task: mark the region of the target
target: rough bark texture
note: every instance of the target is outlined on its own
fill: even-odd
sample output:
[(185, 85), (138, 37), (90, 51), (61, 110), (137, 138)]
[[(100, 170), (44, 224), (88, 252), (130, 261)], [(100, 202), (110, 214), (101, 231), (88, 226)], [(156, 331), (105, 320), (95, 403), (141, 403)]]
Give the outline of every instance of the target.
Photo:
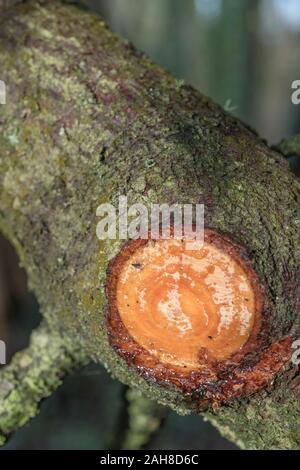
[[(175, 390), (148, 383), (126, 365), (109, 346), (104, 318), (106, 301), (104, 291), (107, 264), (120, 248), (121, 242), (99, 242), (96, 237), (96, 207), (103, 202), (117, 203), (119, 194), (127, 194), (129, 203), (204, 203), (206, 207), (206, 225), (226, 232), (248, 247), (253, 256), (256, 270), (266, 284), (269, 302), (270, 339), (274, 341), (288, 335), (299, 338), (300, 184), (289, 170), (287, 161), (241, 123), (224, 113), (217, 105), (146, 59), (127, 42), (110, 33), (103, 22), (93, 15), (54, 1), (44, 4), (30, 1), (2, 14), (0, 24), (0, 76), (7, 84), (7, 105), (0, 107), (0, 228), (13, 243), (28, 274), (29, 285), (38, 298), (50, 335), (60, 339), (43, 340), (43, 361), (34, 359), (37, 337), (47, 338), (44, 330), (38, 332), (29, 350), (18, 356), (8, 368), (0, 371), (0, 428), (1, 440), (33, 416), (41, 398), (48, 395), (59, 383), (58, 377), (87, 358), (103, 364), (119, 380), (138, 389), (147, 396), (182, 413), (197, 409), (197, 402), (192, 395), (183, 396)], [(297, 367), (291, 363), (269, 388), (248, 399), (238, 400), (216, 412), (209, 411), (206, 415), (224, 435), (242, 447), (251, 449), (300, 448), (299, 409), (300, 380)], [(27, 367), (29, 376), (22, 372), (23, 356), (25, 362), (33, 360), (33, 367)], [(63, 348), (65, 354), (57, 360)], [(7, 379), (11, 372), (15, 380)]]

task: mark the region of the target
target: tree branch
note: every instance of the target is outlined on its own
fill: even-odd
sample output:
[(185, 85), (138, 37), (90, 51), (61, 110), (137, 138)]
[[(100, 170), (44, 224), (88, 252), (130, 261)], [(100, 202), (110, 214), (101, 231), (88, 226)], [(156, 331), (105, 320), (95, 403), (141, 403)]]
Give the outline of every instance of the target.
[[(249, 129), (192, 88), (178, 81), (136, 51), (131, 44), (113, 35), (96, 16), (56, 1), (45, 3), (29, 1), (6, 14), (0, 21), (0, 76), (7, 86), (7, 104), (1, 106), (0, 127), (0, 228), (13, 243), (27, 272), (30, 286), (36, 295), (51, 331), (58, 331), (64, 341), (59, 341), (59, 352), (67, 344), (78, 344), (86, 357), (101, 363), (122, 382), (138, 389), (149, 398), (171, 407), (181, 413), (198, 412), (208, 406), (207, 416), (227, 437), (245, 448), (299, 448), (299, 382), (298, 367), (290, 361), (292, 340), (300, 338), (299, 313), (300, 302), (299, 273), (300, 236), (299, 227), (300, 184), (290, 171), (283, 156), (270, 149)], [(152, 203), (204, 203), (206, 208), (205, 226), (213, 228), (221, 247), (228, 242), (233, 247), (229, 252), (254, 270), (259, 280), (255, 294), (263, 288), (262, 327), (247, 356), (233, 363), (211, 364), (209, 382), (201, 381), (201, 388), (170, 371), (166, 381), (156, 357), (155, 373), (148, 374), (146, 362), (137, 364), (126, 348), (118, 355), (110, 345), (106, 322), (107, 298), (105, 291), (109, 262), (122, 248), (122, 240), (100, 242), (96, 236), (96, 209), (103, 201), (118, 206), (118, 195), (127, 195), (129, 205), (142, 202), (150, 209)], [(17, 356), (4, 376), (13, 370), (15, 391), (8, 392), (3, 406), (12, 408), (7, 423), (3, 414), (2, 434), (8, 434), (36, 412), (37, 402), (57, 386), (61, 370), (68, 372), (73, 362), (73, 352), (59, 359), (56, 347), (47, 354), (43, 366), (34, 341), (25, 358), (31, 357), (42, 378), (40, 387), (31, 386), (19, 370), (21, 356)], [(20, 410), (24, 396), (29, 404), (25, 411)], [(230, 403), (218, 409), (214, 405), (228, 399)], [(139, 348), (139, 359), (150, 359)], [(36, 377), (34, 368), (27, 371), (32, 380)]]
[(274, 148), (281, 152), (284, 156), (288, 157), (293, 156), (300, 156), (300, 134), (284, 139)]
[(153, 436), (159, 429), (166, 415), (166, 408), (161, 406), (154, 402), (145, 398), (138, 390), (129, 389), (126, 395), (127, 401), (128, 423), (128, 427), (122, 443), (122, 449), (131, 450), (141, 449), (149, 444)]
[(40, 404), (41, 400), (51, 395), (62, 382), (64, 376), (86, 363), (86, 359), (79, 345), (74, 343), (68, 338), (62, 336), (58, 333), (50, 330), (44, 323), (32, 334), (31, 343), (27, 349), (15, 355), (11, 363), (0, 370), (0, 444), (3, 444), (8, 436), (19, 427), (24, 425), (28, 420), (36, 415)]

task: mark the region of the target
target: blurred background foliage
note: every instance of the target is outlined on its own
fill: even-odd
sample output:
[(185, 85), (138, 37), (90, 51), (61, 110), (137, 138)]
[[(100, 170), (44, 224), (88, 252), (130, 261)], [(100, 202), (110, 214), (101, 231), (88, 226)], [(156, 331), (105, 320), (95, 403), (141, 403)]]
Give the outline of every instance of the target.
[[(83, 0), (86, 6), (102, 15), (114, 31), (127, 38), (152, 59), (165, 67), (178, 78), (187, 81), (253, 127), (271, 144), (300, 131), (300, 107), (291, 103), (291, 82), (300, 78), (299, 44), (300, 36), (300, 0)], [(91, 365), (68, 379), (54, 395), (43, 403), (41, 414), (13, 436), (4, 449), (108, 449), (121, 447), (126, 421), (126, 390), (121, 384), (110, 378), (103, 368)], [(4, 238), (0, 238), (0, 338), (7, 343), (9, 360), (14, 352), (25, 347), (29, 339), (30, 331), (38, 325), (40, 316), (36, 300), (27, 292), (25, 275), (18, 266), (18, 260), (12, 248)], [(197, 416), (182, 417), (167, 411), (161, 428), (149, 443), (147, 448), (166, 449), (229, 449), (235, 447), (220, 437), (216, 430)], [(299, 175), (299, 158), (291, 158), (293, 167)]]

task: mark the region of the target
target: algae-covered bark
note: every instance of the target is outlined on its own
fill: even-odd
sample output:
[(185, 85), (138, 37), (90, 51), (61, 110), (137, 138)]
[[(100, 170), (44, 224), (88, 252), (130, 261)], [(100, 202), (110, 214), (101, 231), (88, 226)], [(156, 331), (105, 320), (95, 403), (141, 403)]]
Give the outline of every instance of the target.
[[(102, 363), (118, 379), (138, 389), (150, 398), (184, 413), (197, 408), (197, 397), (147, 382), (134, 371), (128, 369), (125, 363), (109, 346), (105, 323), (105, 295), (106, 269), (110, 259), (119, 251), (122, 241), (100, 242), (96, 236), (96, 207), (105, 201), (117, 205), (119, 195), (127, 194), (129, 204), (142, 201), (148, 208), (153, 203), (205, 203), (205, 225), (225, 232), (246, 246), (253, 256), (255, 269), (266, 285), (268, 300), (269, 342), (288, 336), (299, 338), (300, 184), (289, 170), (287, 161), (279, 154), (270, 149), (250, 130), (192, 88), (178, 81), (135, 51), (131, 44), (114, 36), (98, 18), (75, 7), (54, 1), (41, 3), (29, 1), (7, 11), (0, 19), (0, 76), (7, 86), (7, 104), (0, 107), (0, 228), (13, 243), (27, 272), (30, 287), (37, 296), (51, 335), (60, 335), (65, 340), (67, 357), (72, 357), (72, 368), (84, 357)], [(207, 415), (227, 437), (245, 448), (300, 448), (299, 411), (299, 379), (297, 368), (291, 363), (270, 387), (249, 399), (240, 400)], [(30, 410), (36, 411), (37, 402), (58, 384), (57, 379), (43, 388), (43, 373), (39, 378), (38, 363), (33, 383), (42, 392), (33, 395), (23, 394), (26, 377), (20, 373), (20, 380), (14, 382), (14, 392), (1, 400), (0, 429), (3, 438), (33, 415), (32, 411), (24, 413), (24, 419), (15, 419), (19, 406), (18, 399), (13, 403), (14, 394), (24, 397), (24, 407), (30, 399)], [(5, 387), (7, 371), (0, 369), (0, 389)], [(56, 372), (67, 373), (69, 365), (56, 363)], [(9, 427), (7, 414), (13, 416)], [(51, 348), (44, 355), (54, 354)]]

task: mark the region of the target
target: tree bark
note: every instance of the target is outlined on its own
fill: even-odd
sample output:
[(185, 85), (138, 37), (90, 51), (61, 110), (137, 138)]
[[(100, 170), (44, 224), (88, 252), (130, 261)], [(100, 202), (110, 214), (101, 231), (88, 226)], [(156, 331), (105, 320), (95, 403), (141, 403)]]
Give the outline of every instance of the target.
[[(112, 375), (133, 388), (137, 388), (146, 396), (183, 414), (198, 409), (195, 397), (182, 395), (178, 390), (147, 382), (135, 370), (131, 370), (109, 345), (105, 321), (106, 298), (104, 290), (108, 261), (120, 250), (122, 240), (102, 242), (96, 238), (96, 209), (103, 201), (117, 205), (119, 195), (127, 194), (129, 203), (142, 202), (148, 207), (153, 203), (204, 203), (206, 210), (205, 225), (227, 233), (245, 245), (252, 254), (256, 271), (265, 282), (270, 305), (269, 318), (272, 342), (288, 335), (295, 340), (300, 337), (299, 326), (300, 184), (290, 171), (286, 159), (266, 145), (255, 133), (191, 87), (175, 79), (135, 50), (130, 43), (113, 35), (95, 15), (56, 1), (46, 2), (29, 1), (5, 11), (0, 20), (0, 77), (7, 85), (7, 105), (0, 105), (0, 228), (15, 246), (28, 275), (28, 283), (39, 301), (46, 325), (34, 334), (30, 348), (19, 354), (7, 368), (0, 371), (0, 427), (1, 441), (36, 413), (40, 400), (55, 389), (63, 375), (88, 360), (102, 363)], [(259, 449), (300, 449), (299, 410), (300, 381), (297, 367), (291, 361), (268, 388), (248, 398), (238, 399), (216, 411), (209, 410), (204, 414), (224, 435), (242, 448)]]

